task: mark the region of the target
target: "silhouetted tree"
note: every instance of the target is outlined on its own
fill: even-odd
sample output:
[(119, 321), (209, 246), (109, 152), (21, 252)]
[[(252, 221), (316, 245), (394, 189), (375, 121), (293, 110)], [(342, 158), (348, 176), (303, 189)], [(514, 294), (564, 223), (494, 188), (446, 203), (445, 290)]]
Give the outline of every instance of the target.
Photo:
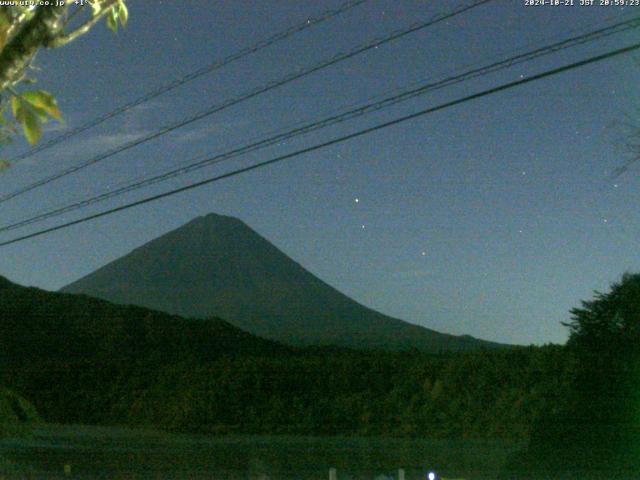
[(640, 467), (638, 427), (640, 420), (640, 274), (625, 274), (619, 283), (612, 284), (610, 293), (595, 292), (594, 300), (582, 301), (582, 307), (573, 309), (571, 321), (565, 324), (570, 330), (570, 337), (566, 347), (575, 363), (574, 377), (569, 389), (565, 392), (566, 400), (555, 412), (547, 412), (533, 430), (528, 451), (513, 462), (512, 470), (520, 472), (519, 479), (542, 474), (565, 478), (636, 478)]
[(624, 467), (640, 466), (638, 454), (638, 430), (640, 398), (640, 290), (640, 274), (625, 274), (619, 283), (613, 284), (608, 294), (596, 292), (594, 300), (582, 302), (582, 308), (572, 309), (572, 320), (567, 325), (571, 331), (568, 347), (575, 353), (577, 364), (575, 390), (577, 412), (585, 424), (582, 430), (582, 442), (590, 442), (591, 448), (607, 462), (613, 462)]

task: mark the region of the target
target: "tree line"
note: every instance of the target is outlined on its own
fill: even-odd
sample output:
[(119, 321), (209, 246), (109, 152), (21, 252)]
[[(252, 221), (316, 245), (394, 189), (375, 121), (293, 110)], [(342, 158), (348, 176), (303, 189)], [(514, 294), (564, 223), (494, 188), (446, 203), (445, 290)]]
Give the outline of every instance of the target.
[(370, 435), (435, 437), (528, 439), (528, 447), (510, 460), (507, 478), (530, 478), (563, 474), (565, 478), (587, 478), (591, 475), (630, 479), (640, 466), (638, 431), (640, 419), (640, 275), (625, 275), (607, 294), (600, 293), (571, 312), (570, 337), (568, 344), (439, 354), (416, 351), (362, 351), (328, 347), (294, 348), (252, 336), (219, 319), (202, 320), (186, 319), (134, 306), (121, 306), (79, 295), (62, 294), (21, 287), (0, 278), (0, 384), (32, 402), (39, 414), (49, 422), (142, 426), (185, 432), (218, 433), (289, 433), (319, 435)]

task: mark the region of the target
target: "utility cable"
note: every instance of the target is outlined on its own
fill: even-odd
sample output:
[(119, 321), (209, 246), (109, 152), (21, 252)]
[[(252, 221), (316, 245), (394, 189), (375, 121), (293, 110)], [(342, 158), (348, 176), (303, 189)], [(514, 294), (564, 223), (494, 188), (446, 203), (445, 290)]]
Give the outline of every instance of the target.
[(489, 65), (478, 68), (434, 82), (428, 83), (393, 96), (335, 115), (316, 121), (298, 127), (214, 156), (201, 156), (192, 160), (189, 164), (149, 177), (139, 180), (113, 190), (79, 201), (0, 227), (0, 232), (9, 231), (72, 211), (181, 175), (249, 153), (290, 139), (305, 134), (380, 110), (427, 93), (488, 74), (578, 45), (601, 39), (614, 34), (640, 27), (640, 16), (635, 18), (577, 36), (495, 62)]
[(5, 246), (93, 220), (105, 216), (187, 191), (228, 178), (271, 165), (302, 155), (353, 139), (439, 111), (477, 99), (481, 98), (584, 66), (625, 54), (640, 49), (640, 42), (632, 45), (560, 67), (516, 81), (511, 82), (432, 107), (367, 128), (280, 156), (229, 172), (212, 177), (178, 188), (110, 209), (12, 239), (4, 242), (0, 242), (0, 246)]
[(309, 68), (293, 72), (282, 78), (268, 83), (237, 97), (220, 104), (216, 104), (202, 111), (177, 122), (166, 126), (142, 137), (121, 145), (88, 160), (30, 184), (4, 195), (0, 196), (0, 204), (18, 196), (59, 179), (79, 171), (122, 152), (167, 134), (173, 131), (247, 100), (306, 76), (377, 47), (416, 32), (490, 2), (494, 0), (479, 0), (471, 4), (457, 8), (449, 13), (437, 15), (428, 20), (394, 32), (390, 34), (344, 53), (338, 53), (331, 58)]
[(244, 48), (228, 56), (188, 73), (112, 110), (81, 125), (63, 133), (13, 158), (11, 163), (29, 158), (39, 153), (101, 124), (142, 104), (150, 101), (185, 84), (281, 41), (289, 38), (295, 34), (326, 21), (370, 0), (355, 0), (350, 1), (335, 9), (328, 10), (260, 41), (250, 46)]

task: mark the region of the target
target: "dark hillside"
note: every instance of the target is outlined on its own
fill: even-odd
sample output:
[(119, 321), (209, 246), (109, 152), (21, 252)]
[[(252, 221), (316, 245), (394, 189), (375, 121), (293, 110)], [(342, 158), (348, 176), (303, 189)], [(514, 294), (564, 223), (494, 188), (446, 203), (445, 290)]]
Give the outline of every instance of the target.
[(252, 336), (223, 321), (186, 319), (139, 307), (118, 305), (81, 295), (63, 294), (21, 287), (0, 278), (0, 363), (0, 383), (30, 400), (46, 421), (69, 423), (137, 425), (188, 431), (212, 432), (389, 435), (444, 437), (525, 437), (542, 409), (560, 402), (570, 365), (561, 347), (503, 349), (434, 355), (415, 350), (403, 352), (349, 350), (336, 347), (293, 348)]
[(103, 396), (91, 398), (95, 393), (112, 390), (113, 386), (141, 368), (153, 370), (161, 366), (182, 362), (199, 363), (214, 361), (222, 356), (287, 354), (291, 348), (252, 336), (219, 319), (191, 320), (135, 306), (121, 306), (85, 296), (53, 293), (34, 288), (19, 287), (0, 276), (0, 363), (4, 366), (0, 376), (0, 384), (19, 386), (22, 393), (34, 401), (42, 414), (60, 421), (87, 421), (100, 420), (87, 410), (94, 412), (106, 407), (107, 398)]

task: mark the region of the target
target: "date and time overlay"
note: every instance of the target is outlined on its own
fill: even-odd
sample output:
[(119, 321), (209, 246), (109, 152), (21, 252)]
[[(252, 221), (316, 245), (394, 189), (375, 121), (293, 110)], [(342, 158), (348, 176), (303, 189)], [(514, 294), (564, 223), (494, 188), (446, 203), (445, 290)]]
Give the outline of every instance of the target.
[(529, 7), (539, 6), (556, 7), (636, 7), (640, 7), (640, 0), (523, 0), (524, 6)]

